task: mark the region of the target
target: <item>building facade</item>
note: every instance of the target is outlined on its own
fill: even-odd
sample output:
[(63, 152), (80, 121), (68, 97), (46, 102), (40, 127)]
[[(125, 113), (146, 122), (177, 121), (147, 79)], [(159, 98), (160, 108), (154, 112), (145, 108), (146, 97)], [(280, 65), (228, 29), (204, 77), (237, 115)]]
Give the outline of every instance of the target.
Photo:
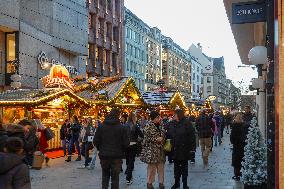
[(124, 12), (123, 8), (124, 6), (124, 0), (87, 0), (87, 5), (89, 9), (88, 22), (88, 63), (87, 70), (88, 76), (105, 76), (122, 75), (123, 70), (124, 54), (124, 32), (123, 28)]
[(145, 90), (152, 90), (158, 87), (159, 87), (158, 82), (158, 81), (162, 79), (162, 63), (161, 59), (162, 51), (162, 37), (161, 30), (155, 27), (150, 28), (152, 27), (147, 26), (145, 30), (146, 32), (145, 40), (146, 48), (146, 61), (147, 63), (145, 77)]
[(146, 31), (147, 25), (127, 8), (125, 8), (124, 17), (125, 15), (125, 58), (124, 75), (133, 77), (135, 79), (136, 85), (139, 89), (140, 91), (144, 91), (145, 89), (145, 85), (147, 61), (147, 57), (148, 51), (146, 43), (147, 33)]
[(228, 79), (227, 80), (228, 91), (227, 100), (227, 105), (231, 107), (231, 109), (240, 110), (241, 110), (241, 90), (235, 86), (232, 82), (232, 80)]
[(190, 75), (191, 69), (191, 61), (189, 53), (188, 53), (178, 45), (170, 38), (165, 36), (163, 36), (163, 40), (162, 63), (163, 69), (162, 71), (163, 75), (163, 79), (165, 82), (166, 87), (167, 87), (171, 90), (175, 90), (177, 89), (182, 92), (182, 93), (185, 97), (185, 102), (186, 100), (191, 98), (191, 79)]
[(229, 94), (228, 86), (225, 71), (224, 61), (224, 57), (221, 57), (217, 58), (212, 58), (213, 62), (213, 95), (216, 96), (216, 100), (215, 103), (218, 109), (219, 106), (226, 105), (227, 103), (227, 97)]
[(71, 0), (35, 0), (31, 1), (27, 0), (12, 0), (8, 1), (0, 1), (0, 85), (2, 89), (9, 88), (11, 81), (11, 75), (18, 73), (21, 77), (22, 88), (42, 88), (41, 78), (49, 74), (50, 65), (55, 64), (63, 64), (73, 76), (80, 74), (84, 75), (86, 71), (87, 43), (88, 39), (87, 28), (88, 15), (85, 0), (77, 0), (76, 2)]
[(206, 98), (209, 96), (213, 95), (213, 89), (214, 85), (213, 80), (213, 59), (205, 55), (202, 51), (202, 46), (199, 44), (196, 45), (192, 44), (188, 50), (190, 54), (192, 63), (191, 69), (192, 71), (191, 76), (192, 80), (192, 97), (195, 98), (199, 97), (200, 98)]

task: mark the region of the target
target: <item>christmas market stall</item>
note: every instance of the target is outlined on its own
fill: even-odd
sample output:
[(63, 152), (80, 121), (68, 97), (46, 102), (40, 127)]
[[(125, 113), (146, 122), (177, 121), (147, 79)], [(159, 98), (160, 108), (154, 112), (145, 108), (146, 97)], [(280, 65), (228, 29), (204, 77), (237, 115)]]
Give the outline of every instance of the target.
[(159, 110), (161, 114), (172, 115), (174, 110), (177, 109), (182, 109), (188, 114), (189, 114), (189, 110), (185, 103), (184, 99), (179, 91), (172, 92), (168, 91), (159, 92), (155, 91), (148, 91), (143, 93), (143, 97), (145, 101), (150, 108), (155, 108)]
[(54, 139), (50, 141), (50, 148), (58, 148), (60, 145), (59, 130), (65, 119), (71, 118), (69, 117), (74, 114), (81, 109), (89, 106), (88, 102), (74, 94), (73, 92), (67, 89), (57, 88), (53, 89), (23, 89), (6, 91), (0, 94), (0, 111), (3, 124), (12, 123), (16, 123), (20, 120), (25, 118), (30, 119), (40, 119), (42, 124), (46, 127), (50, 127), (54, 131), (55, 135)]
[(87, 100), (93, 105), (93, 109), (88, 110), (83, 113), (83, 115), (91, 115), (95, 118), (103, 119), (105, 117), (106, 113), (110, 111), (114, 107), (120, 107), (124, 112), (128, 113), (133, 110), (142, 109), (146, 107), (146, 105), (138, 88), (136, 87), (135, 82), (132, 77), (125, 77), (113, 76), (115, 77), (99, 78), (90, 78), (87, 83), (82, 85), (76, 89), (76, 94), (81, 97)]
[(189, 103), (190, 111), (191, 109), (191, 114), (192, 114), (196, 117), (200, 114), (200, 110), (203, 109), (207, 109), (205, 110), (209, 113), (213, 113), (214, 111), (212, 101), (209, 99), (203, 99), (197, 98), (199, 99), (190, 99)]

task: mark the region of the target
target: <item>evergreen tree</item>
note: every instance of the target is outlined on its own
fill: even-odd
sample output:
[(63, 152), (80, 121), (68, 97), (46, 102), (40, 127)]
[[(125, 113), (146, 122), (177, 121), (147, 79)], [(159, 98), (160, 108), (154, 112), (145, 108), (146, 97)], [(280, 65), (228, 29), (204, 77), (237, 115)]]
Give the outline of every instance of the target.
[(267, 151), (266, 144), (265, 144), (261, 133), (259, 127), (257, 127), (257, 121), (255, 117), (254, 117), (251, 122), (251, 126), (249, 129), (248, 135), (246, 141), (246, 145), (244, 149), (244, 157), (243, 159), (241, 173), (242, 171), (242, 177), (241, 179), (244, 184), (249, 185), (256, 186), (261, 185), (266, 182), (267, 178)]

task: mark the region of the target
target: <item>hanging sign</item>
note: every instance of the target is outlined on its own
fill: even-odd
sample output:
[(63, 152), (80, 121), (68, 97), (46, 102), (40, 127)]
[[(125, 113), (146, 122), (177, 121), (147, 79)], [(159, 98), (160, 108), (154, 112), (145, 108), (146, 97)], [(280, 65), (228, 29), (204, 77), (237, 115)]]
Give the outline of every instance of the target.
[(70, 78), (68, 70), (64, 67), (60, 65), (53, 65), (50, 70), (50, 74), (49, 75), (42, 78), (42, 80), (44, 87), (48, 88), (57, 87), (63, 87), (68, 88), (72, 90), (73, 90), (75, 85), (71, 79)]
[(74, 74), (77, 75), (79, 74), (77, 70), (74, 66), (67, 65), (60, 62), (52, 58), (53, 59), (50, 59), (48, 58), (46, 53), (43, 51), (42, 50), (38, 56), (38, 62), (40, 65), (42, 69), (48, 69), (52, 66), (55, 65), (59, 65), (63, 66), (67, 69), (70, 74)]
[(257, 1), (255, 2), (251, 2), (233, 3), (232, 6), (232, 24), (241, 24), (248, 23), (265, 22), (266, 20), (266, 2), (264, 1), (261, 2)]

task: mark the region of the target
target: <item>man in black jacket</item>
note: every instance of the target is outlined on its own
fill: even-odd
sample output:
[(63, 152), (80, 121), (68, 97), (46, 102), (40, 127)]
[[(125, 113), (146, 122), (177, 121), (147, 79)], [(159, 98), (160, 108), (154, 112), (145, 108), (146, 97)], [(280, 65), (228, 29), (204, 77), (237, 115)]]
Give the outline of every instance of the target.
[(111, 189), (119, 189), (119, 175), (121, 167), (123, 157), (126, 149), (130, 144), (128, 133), (123, 125), (122, 126), (119, 119), (120, 113), (120, 109), (112, 109), (108, 116), (104, 120), (102, 127), (98, 127), (95, 136), (94, 142), (99, 152), (100, 161), (102, 169), (102, 189), (108, 189), (110, 177), (111, 177)]
[(203, 160), (204, 168), (207, 168), (208, 166), (208, 159), (212, 145), (212, 143), (211, 138), (213, 133), (212, 126), (213, 125), (212, 120), (206, 113), (206, 110), (202, 110), (201, 113), (201, 115), (197, 118), (196, 123), (196, 129), (197, 129), (200, 141), (200, 144), (202, 155)]
[(188, 160), (191, 159), (191, 152), (195, 150), (196, 143), (195, 136), (195, 131), (191, 123), (188, 119), (186, 119), (184, 115), (184, 111), (178, 108), (175, 112), (175, 119), (177, 122), (177, 124), (170, 128), (172, 137), (172, 145), (174, 164), (174, 169), (175, 183), (172, 187), (172, 189), (175, 189), (180, 187), (180, 178), (182, 175), (183, 189), (189, 189), (188, 184), (187, 186), (188, 168)]

